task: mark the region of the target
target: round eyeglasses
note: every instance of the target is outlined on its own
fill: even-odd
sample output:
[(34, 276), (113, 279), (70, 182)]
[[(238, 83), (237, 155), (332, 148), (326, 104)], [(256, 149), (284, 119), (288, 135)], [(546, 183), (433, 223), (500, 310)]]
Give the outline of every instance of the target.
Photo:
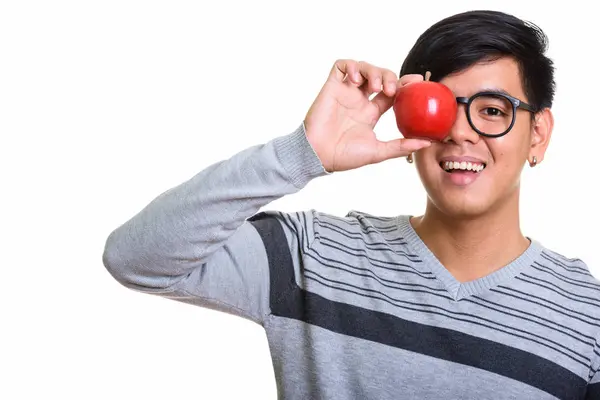
[(471, 127), (480, 135), (495, 138), (500, 137), (508, 133), (513, 127), (515, 123), (517, 109), (522, 109), (530, 112), (535, 113), (535, 109), (530, 105), (514, 97), (502, 92), (494, 91), (486, 91), (477, 93), (470, 97), (457, 97), (456, 99), (459, 104), (464, 104), (467, 119)]

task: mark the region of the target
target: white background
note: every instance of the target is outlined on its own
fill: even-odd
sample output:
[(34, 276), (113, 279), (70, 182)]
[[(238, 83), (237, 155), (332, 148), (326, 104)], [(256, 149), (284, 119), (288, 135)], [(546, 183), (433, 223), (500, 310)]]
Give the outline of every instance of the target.
[[(585, 259), (595, 276), (600, 276), (598, 241), (597, 151), (598, 145), (597, 15), (572, 1), (549, 6), (547, 1), (463, 1), (459, 2), (349, 1), (288, 2), (244, 1), (21, 1), (4, 1), (0, 7), (0, 114), (2, 198), (2, 271), (0, 349), (0, 399), (158, 399), (182, 397), (200, 399), (276, 399), (276, 388), (263, 328), (239, 318), (129, 291), (112, 279), (102, 265), (101, 256), (107, 235), (163, 191), (187, 179), (206, 167), (245, 148), (290, 132), (298, 126), (337, 57), (361, 59), (398, 71), (407, 52), (422, 31), (444, 16), (474, 8), (500, 9), (537, 23), (550, 35), (550, 55), (556, 62), (555, 132), (545, 162), (523, 172), (522, 223), (524, 232), (565, 255)], [(313, 181), (299, 193), (274, 202), (267, 207), (288, 211), (314, 208), (342, 215), (352, 208), (381, 215), (422, 212), (426, 196), (413, 166), (399, 159)], [(398, 137), (390, 112), (376, 128), (380, 138)]]

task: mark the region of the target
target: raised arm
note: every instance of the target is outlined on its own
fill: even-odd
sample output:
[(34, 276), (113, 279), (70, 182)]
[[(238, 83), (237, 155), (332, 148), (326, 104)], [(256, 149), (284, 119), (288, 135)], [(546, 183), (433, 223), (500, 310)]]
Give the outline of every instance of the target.
[[(333, 65), (326, 82), (307, 113), (303, 124), (289, 134), (275, 138), (267, 143), (249, 148), (200, 172), (189, 180), (163, 193), (107, 237), (103, 259), (104, 265), (117, 280), (129, 288), (203, 306), (225, 310), (260, 321), (268, 314), (269, 268), (263, 238), (247, 219), (254, 215), (260, 208), (281, 197), (301, 190), (311, 180), (329, 173), (357, 168), (396, 157), (402, 157), (429, 145), (428, 141), (400, 138), (385, 142), (378, 140), (373, 130), (383, 113), (391, 108), (396, 91), (399, 86), (424, 79), (420, 76), (407, 76), (400, 79), (391, 71), (362, 62), (339, 60)], [(315, 214), (311, 212), (272, 215), (281, 219), (290, 249), (313, 240), (311, 226)]]
[(267, 312), (266, 303), (268, 268), (264, 246), (256, 231), (246, 219), (253, 215), (262, 207), (283, 196), (297, 192), (311, 180), (327, 173), (306, 138), (303, 125), (291, 133), (277, 138), (265, 144), (252, 147), (208, 167), (187, 181), (161, 194), (143, 209), (108, 236), (103, 257), (104, 265), (119, 282), (132, 289), (164, 296), (204, 306), (226, 310), (257, 320)]

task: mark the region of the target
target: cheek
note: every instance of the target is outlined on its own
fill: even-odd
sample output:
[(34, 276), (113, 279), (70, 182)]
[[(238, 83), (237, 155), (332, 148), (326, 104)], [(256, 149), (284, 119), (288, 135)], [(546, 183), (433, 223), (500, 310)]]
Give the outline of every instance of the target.
[[(528, 142), (525, 135), (521, 135), (514, 137), (508, 137), (508, 135), (504, 137), (495, 139), (487, 139), (487, 145), (495, 164), (504, 168), (519, 167), (527, 157), (529, 149)], [(509, 135), (512, 133), (517, 133), (515, 132), (510, 132)]]
[(527, 146), (523, 146), (523, 141), (505, 140), (489, 145), (490, 152), (494, 161), (494, 171), (495, 179), (508, 181), (506, 183), (513, 181), (519, 177), (526, 159), (528, 150)]
[(433, 162), (436, 158), (436, 153), (435, 144), (427, 148), (421, 150), (416, 153), (414, 157), (415, 159), (415, 163), (417, 168), (421, 173), (426, 172), (433, 170), (437, 167), (437, 163)]
[(422, 182), (427, 186), (436, 185), (437, 180), (436, 178), (440, 172), (436, 170), (440, 167), (435, 163), (436, 155), (435, 150), (431, 149), (432, 145), (430, 148), (423, 149), (418, 152), (414, 156), (415, 163), (414, 166)]

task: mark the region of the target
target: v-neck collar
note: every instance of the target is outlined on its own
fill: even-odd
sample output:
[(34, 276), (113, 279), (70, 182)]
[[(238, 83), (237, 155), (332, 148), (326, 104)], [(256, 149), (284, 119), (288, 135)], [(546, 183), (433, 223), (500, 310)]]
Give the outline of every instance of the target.
[(482, 294), (491, 288), (507, 282), (531, 266), (536, 259), (540, 256), (542, 249), (542, 245), (538, 242), (530, 238), (530, 245), (520, 256), (507, 265), (485, 276), (472, 281), (464, 282), (458, 281), (442, 264), (417, 234), (410, 222), (411, 216), (403, 215), (398, 217), (397, 225), (402, 235), (408, 244), (417, 254), (455, 300), (459, 300), (473, 295)]

